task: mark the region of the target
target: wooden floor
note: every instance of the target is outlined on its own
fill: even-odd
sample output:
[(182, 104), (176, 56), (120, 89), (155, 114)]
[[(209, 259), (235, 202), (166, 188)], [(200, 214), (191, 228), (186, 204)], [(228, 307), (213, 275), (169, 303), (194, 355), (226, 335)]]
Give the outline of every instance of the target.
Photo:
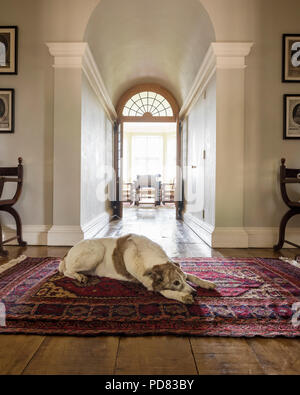
[[(300, 374), (300, 340), (279, 338), (271, 339), (255, 338), (251, 339), (221, 338), (205, 338), (166, 336), (126, 337), (120, 336), (90, 337), (7, 335), (0, 335), (0, 374), (7, 374), (133, 374)], [(98, 237), (109, 235), (117, 236), (130, 232), (143, 234), (159, 242), (171, 257), (205, 256), (230, 257), (276, 257), (281, 254), (265, 249), (211, 249), (204, 243), (183, 223), (175, 220), (174, 211), (170, 209), (141, 209), (125, 209), (124, 220), (111, 222)], [(8, 247), (10, 260), (24, 252), (28, 256), (37, 257), (54, 256), (63, 257), (68, 250), (68, 247), (29, 247), (22, 249), (15, 247)], [(286, 249), (284, 255), (293, 257), (296, 250)], [(0, 260), (0, 264), (7, 261)]]

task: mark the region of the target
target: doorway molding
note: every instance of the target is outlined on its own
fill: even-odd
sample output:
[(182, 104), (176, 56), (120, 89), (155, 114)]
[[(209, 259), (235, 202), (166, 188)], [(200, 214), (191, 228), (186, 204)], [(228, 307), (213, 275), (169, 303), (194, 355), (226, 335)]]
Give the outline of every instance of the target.
[[(246, 58), (250, 52), (253, 43), (232, 43), (212, 43), (203, 61), (193, 85), (180, 111), (176, 101), (160, 86), (156, 86), (171, 104), (175, 105), (177, 116), (178, 130), (180, 121), (186, 118), (212, 77), (216, 74), (217, 84), (216, 91), (217, 111), (216, 129), (217, 147), (217, 153), (215, 209), (215, 223), (213, 229), (206, 222), (197, 221), (198, 225), (206, 232), (208, 243), (213, 246), (249, 247), (249, 235), (243, 224), (244, 208), (244, 132), (245, 116), (244, 112), (245, 100), (244, 84), (245, 76)], [(48, 245), (58, 245), (58, 238), (60, 244), (71, 245), (83, 238), (85, 233), (80, 221), (80, 152), (81, 124), (79, 115), (75, 119), (63, 117), (62, 113), (79, 114), (81, 109), (81, 91), (82, 75), (86, 76), (100, 101), (103, 105), (105, 111), (111, 121), (119, 119), (122, 100), (126, 100), (124, 94), (115, 110), (87, 42), (66, 42), (62, 43), (46, 43), (50, 53), (54, 58), (54, 182), (53, 224), (48, 233)], [(64, 155), (70, 144), (73, 148), (70, 163), (66, 163)], [(234, 202), (234, 207), (224, 212), (223, 196), (229, 201)], [(60, 187), (68, 178), (70, 192), (61, 192)], [(233, 124), (229, 115), (233, 105), (238, 116)], [(229, 178), (237, 180), (236, 184), (231, 185), (230, 191), (224, 180)], [(154, 88), (154, 84), (143, 84), (137, 89)], [(99, 226), (103, 226), (109, 218), (99, 220)], [(66, 198), (70, 198), (72, 205), (65, 206)], [(126, 92), (128, 98), (137, 86)], [(184, 220), (189, 224), (189, 214), (185, 214)], [(73, 176), (72, 181), (68, 177), (71, 172)], [(60, 219), (67, 210), (64, 220)], [(69, 129), (74, 133), (65, 133)], [(234, 168), (229, 164), (235, 162)], [(181, 166), (181, 158), (177, 157)], [(235, 151), (231, 152), (234, 145)], [(142, 121), (140, 117), (136, 121)]]
[[(125, 122), (141, 122), (158, 123), (169, 122), (176, 123), (176, 151), (176, 182), (175, 195), (176, 217), (181, 220), (182, 199), (183, 193), (182, 189), (181, 152), (181, 138), (179, 118), (179, 106), (173, 94), (165, 88), (160, 85), (152, 83), (135, 85), (125, 92), (120, 98), (116, 107), (117, 115), (117, 120), (115, 129), (114, 144), (114, 168), (117, 180), (116, 183), (117, 198), (114, 203), (114, 212), (117, 217), (122, 217), (122, 201), (120, 197), (122, 194), (122, 169), (120, 169), (121, 157), (123, 157), (123, 126)], [(141, 101), (142, 99), (140, 95), (143, 92), (154, 93), (161, 96), (165, 100), (172, 110), (173, 115), (156, 116), (144, 110), (149, 110), (149, 107), (153, 108), (155, 99), (149, 98), (153, 104), (147, 104), (147, 109), (142, 105), (144, 113), (142, 116), (131, 116), (129, 111), (129, 115), (124, 115), (124, 109), (126, 105), (134, 96), (139, 95)]]
[[(47, 245), (62, 245), (71, 246), (83, 239), (95, 236), (110, 220), (110, 216), (106, 211), (86, 224), (81, 221), (81, 140), (82, 126), (81, 122), (82, 100), (82, 81), (85, 76), (103, 108), (108, 118), (112, 123), (116, 119), (117, 115), (89, 46), (87, 42), (53, 42), (46, 44), (50, 54), (53, 58), (54, 78), (54, 123), (53, 184), (53, 218), (52, 225), (47, 234)], [(65, 152), (68, 152), (68, 161), (65, 157)]]
[(220, 43), (216, 42), (211, 44), (201, 65), (193, 85), (180, 111), (180, 119), (185, 120), (201, 96), (205, 94), (206, 89), (212, 77), (216, 76), (216, 128), (215, 132), (216, 138), (215, 147), (206, 155), (215, 155), (214, 159), (216, 167), (211, 177), (215, 186), (214, 196), (210, 197), (215, 212), (214, 224), (208, 223), (194, 216), (192, 212), (184, 212), (184, 220), (209, 246), (217, 248), (227, 247), (236, 248), (247, 248), (249, 244), (249, 235), (244, 226), (244, 182), (245, 178), (244, 169), (245, 102), (245, 80), (246, 58), (250, 53), (253, 42), (228, 42)]
[(87, 42), (50, 42), (45, 44), (48, 47), (49, 53), (53, 56), (54, 60), (52, 65), (54, 69), (81, 69), (87, 78), (96, 95), (103, 106), (105, 111), (112, 123), (117, 119), (117, 113), (109, 95), (100, 72), (93, 55)]

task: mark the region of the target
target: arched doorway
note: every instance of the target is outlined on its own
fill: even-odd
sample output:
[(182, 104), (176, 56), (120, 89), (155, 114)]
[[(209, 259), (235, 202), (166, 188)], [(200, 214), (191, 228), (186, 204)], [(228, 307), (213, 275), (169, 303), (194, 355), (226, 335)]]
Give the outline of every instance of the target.
[[(132, 188), (133, 178), (137, 177), (148, 176), (149, 180), (159, 176), (160, 180), (156, 182), (158, 186), (153, 197), (155, 206), (165, 203), (163, 191), (168, 186), (174, 187), (174, 197), (170, 200), (174, 201), (176, 209), (176, 216), (180, 218), (181, 198), (181, 143), (179, 126), (179, 107), (175, 98), (168, 90), (156, 84), (141, 84), (130, 89), (122, 95), (117, 105), (117, 112), (118, 118), (115, 124), (114, 141), (114, 168), (116, 176), (116, 191), (115, 200), (113, 204), (114, 215), (121, 218), (123, 214), (123, 203), (126, 199), (124, 196), (124, 167), (128, 168), (124, 161), (125, 156), (127, 165), (127, 148), (124, 152), (124, 134), (131, 124), (140, 125), (141, 130), (146, 131), (145, 123), (155, 126), (159, 126), (162, 130), (166, 126), (173, 128), (175, 143), (173, 149), (175, 151), (174, 170), (166, 169), (164, 156), (165, 148), (165, 144), (159, 136), (140, 135), (134, 137), (138, 143), (132, 147), (139, 151), (140, 156), (134, 163), (140, 163), (140, 166), (132, 172), (132, 154), (129, 159), (130, 176), (126, 171), (126, 185)], [(142, 151), (146, 145), (156, 152), (157, 157), (147, 160)], [(134, 204), (139, 204), (138, 201), (130, 201)], [(174, 178), (170, 177), (171, 171)], [(158, 155), (161, 149), (161, 156)]]

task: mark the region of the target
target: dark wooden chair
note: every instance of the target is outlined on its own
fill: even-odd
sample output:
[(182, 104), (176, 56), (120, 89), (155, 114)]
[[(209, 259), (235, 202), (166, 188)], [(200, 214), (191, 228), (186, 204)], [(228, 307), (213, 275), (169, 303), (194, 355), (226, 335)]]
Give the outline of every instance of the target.
[(289, 220), (294, 216), (300, 213), (300, 201), (291, 201), (287, 193), (286, 184), (300, 183), (300, 169), (286, 168), (285, 164), (286, 160), (281, 158), (280, 177), (280, 184), (281, 194), (283, 199), (285, 203), (289, 208), (289, 209), (283, 217), (280, 224), (279, 233), (279, 239), (277, 244), (272, 248), (276, 251), (280, 250), (283, 246), (285, 242), (286, 243), (295, 247), (300, 248), (300, 245), (294, 243), (286, 240), (285, 239), (286, 226)]
[[(4, 245), (13, 240), (17, 239), (20, 246), (24, 246), (27, 244), (22, 238), (22, 226), (21, 219), (17, 211), (13, 207), (18, 200), (21, 194), (23, 182), (23, 173), (22, 158), (18, 158), (18, 167), (0, 167), (0, 211), (8, 212), (13, 216), (16, 222), (16, 229), (17, 233), (16, 236), (9, 239), (3, 241), (3, 236), (1, 222), (0, 225), (0, 256), (5, 256), (9, 253), (3, 249), (3, 245)], [(3, 194), (4, 184), (8, 182), (17, 184), (16, 191), (12, 199), (5, 199), (1, 200), (2, 192)]]

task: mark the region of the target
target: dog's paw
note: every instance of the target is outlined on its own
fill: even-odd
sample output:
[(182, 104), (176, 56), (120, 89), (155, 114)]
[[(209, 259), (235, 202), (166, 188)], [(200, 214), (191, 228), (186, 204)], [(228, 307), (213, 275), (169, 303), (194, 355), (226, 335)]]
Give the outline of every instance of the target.
[(206, 282), (202, 284), (201, 287), (205, 289), (212, 290), (216, 288), (218, 286), (214, 283), (209, 281), (204, 281)]
[(78, 282), (83, 285), (87, 285), (88, 281), (88, 277), (82, 274), (78, 274), (77, 279)]
[(194, 303), (194, 299), (192, 295), (187, 295), (182, 298), (182, 302), (185, 304), (192, 304)]

